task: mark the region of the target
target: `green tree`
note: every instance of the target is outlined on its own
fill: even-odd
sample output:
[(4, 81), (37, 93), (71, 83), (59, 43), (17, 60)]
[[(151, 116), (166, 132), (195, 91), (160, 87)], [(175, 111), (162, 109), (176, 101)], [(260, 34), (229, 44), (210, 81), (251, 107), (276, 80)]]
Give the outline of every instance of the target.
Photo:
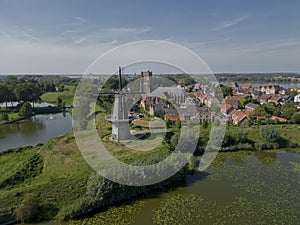
[(294, 113), (291, 119), (291, 122), (296, 124), (300, 124), (300, 113), (296, 112), (297, 113)]
[(7, 113), (0, 113), (0, 121), (8, 121), (9, 119), (9, 117)]
[(16, 210), (15, 214), (16, 216), (16, 220), (23, 223), (26, 222), (32, 221), (36, 219), (37, 219), (39, 208), (39, 200), (37, 195), (33, 194), (28, 194), (23, 200), (21, 204)]
[(294, 106), (292, 102), (289, 102), (285, 104), (282, 108), (282, 116), (287, 119), (290, 120), (294, 114), (295, 113), (298, 111), (296, 107)]
[(41, 91), (40, 87), (36, 84), (30, 83), (21, 83), (17, 85), (15, 89), (15, 94), (18, 100), (21, 101), (25, 102), (28, 101), (33, 103), (39, 101), (40, 99)]
[(29, 117), (30, 115), (31, 117), (32, 111), (32, 106), (29, 104), (31, 103), (25, 102), (22, 106), (19, 113), (21, 114), (19, 115), (25, 118)]
[(259, 116), (264, 116), (268, 118), (269, 118), (274, 115), (275, 116), (280, 116), (281, 110), (281, 108), (275, 105), (276, 104), (272, 102), (268, 102), (254, 109), (254, 115)]
[(8, 86), (5, 84), (0, 84), (0, 103), (6, 102), (7, 104), (8, 95), (7, 97), (8, 91)]
[(175, 127), (179, 129), (181, 128), (181, 122), (178, 118), (175, 123)]
[(63, 103), (63, 101), (61, 97), (57, 97), (57, 105), (58, 107), (62, 107)]
[(227, 96), (232, 96), (233, 95), (233, 91), (231, 87), (223, 86), (221, 86), (221, 88), (224, 98)]
[(289, 97), (290, 95), (293, 99), (298, 93), (297, 91), (290, 91), (289, 93)]
[(276, 143), (280, 140), (280, 136), (276, 129), (272, 126), (271, 125), (268, 125), (260, 127), (260, 134), (263, 140), (268, 143)]
[(202, 128), (206, 129), (208, 127), (208, 123), (207, 120), (204, 120), (202, 123)]
[(180, 84), (187, 85), (195, 84), (196, 83), (195, 80), (191, 77), (186, 77), (179, 80), (179, 82)]
[(245, 97), (244, 95), (240, 101), (239, 106), (240, 108), (244, 108), (246, 104), (250, 103), (252, 100), (252, 96), (250, 95), (245, 95)]

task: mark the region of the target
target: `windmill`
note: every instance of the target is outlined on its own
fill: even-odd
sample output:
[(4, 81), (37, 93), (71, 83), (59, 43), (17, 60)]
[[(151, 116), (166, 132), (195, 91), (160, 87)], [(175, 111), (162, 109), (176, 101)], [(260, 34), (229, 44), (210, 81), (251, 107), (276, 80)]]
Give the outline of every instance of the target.
[[(129, 127), (128, 108), (127, 103), (125, 98), (125, 94), (122, 89), (123, 89), (122, 80), (122, 69), (123, 68), (119, 67), (119, 91), (116, 93), (100, 93), (101, 96), (101, 94), (108, 95), (114, 95), (115, 98), (111, 117), (112, 127), (112, 137), (111, 135), (112, 140), (116, 141), (127, 140), (131, 139), (130, 129)], [(134, 92), (129, 93), (125, 93), (128, 94), (143, 94), (143, 92)]]

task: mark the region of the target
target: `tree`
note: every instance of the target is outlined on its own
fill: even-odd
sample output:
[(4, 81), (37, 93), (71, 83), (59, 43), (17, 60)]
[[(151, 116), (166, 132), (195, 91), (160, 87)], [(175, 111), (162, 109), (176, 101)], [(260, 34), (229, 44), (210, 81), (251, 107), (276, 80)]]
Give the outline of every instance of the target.
[(259, 116), (264, 116), (268, 118), (269, 118), (274, 115), (275, 116), (280, 116), (281, 111), (280, 107), (276, 106), (275, 103), (271, 102), (268, 102), (254, 109), (254, 115)]
[(298, 93), (297, 91), (290, 91), (289, 93), (289, 97), (290, 95), (293, 99)]
[(8, 121), (9, 119), (9, 117), (7, 113), (1, 113), (0, 116), (0, 121)]
[(265, 125), (267, 126), (262, 126), (260, 129), (260, 134), (263, 140), (268, 143), (276, 143), (280, 140), (280, 136), (276, 129), (273, 126), (269, 125)]
[(221, 88), (224, 98), (227, 96), (232, 96), (233, 95), (233, 91), (231, 87), (223, 86), (221, 86)]
[(291, 119), (291, 122), (296, 124), (300, 124), (300, 113), (296, 112), (297, 113), (294, 113)]
[(179, 129), (181, 128), (181, 122), (178, 118), (175, 123), (175, 127)]
[(62, 107), (63, 103), (62, 98), (61, 97), (57, 97), (57, 105), (58, 107)]
[[(110, 77), (105, 83), (103, 88), (102, 89), (110, 91), (113, 90), (118, 90), (120, 88), (119, 81), (119, 77)], [(124, 78), (122, 76), (122, 86), (125, 87), (127, 85), (128, 81)]]
[(252, 100), (252, 96), (250, 95), (245, 95), (245, 97), (244, 95), (240, 101), (239, 106), (240, 108), (244, 108), (246, 104), (250, 103)]
[(0, 84), (0, 103), (7, 102), (8, 96), (7, 98), (8, 90), (8, 86), (4, 84)]
[(208, 123), (207, 120), (204, 120), (202, 123), (202, 128), (206, 129), (208, 127)]
[(196, 83), (194, 79), (191, 77), (186, 77), (179, 80), (179, 82), (180, 84), (187, 85), (187, 86), (193, 84), (195, 84)]
[(295, 113), (298, 111), (296, 107), (294, 106), (292, 102), (289, 102), (285, 104), (282, 109), (282, 116), (287, 119), (290, 120), (294, 114)]
[(40, 100), (41, 91), (39, 86), (37, 84), (29, 83), (21, 83), (17, 85), (15, 89), (15, 94), (19, 101), (23, 101), (24, 102), (28, 101), (33, 103)]
[(16, 220), (22, 222), (28, 222), (34, 220), (38, 216), (39, 206), (39, 200), (37, 195), (33, 194), (28, 194), (23, 200), (21, 204), (17, 209), (15, 215), (16, 213)]
[(24, 117), (25, 118), (29, 117), (30, 115), (31, 117), (32, 111), (32, 106), (29, 104), (31, 103), (25, 102), (22, 106), (20, 110), (20, 116)]

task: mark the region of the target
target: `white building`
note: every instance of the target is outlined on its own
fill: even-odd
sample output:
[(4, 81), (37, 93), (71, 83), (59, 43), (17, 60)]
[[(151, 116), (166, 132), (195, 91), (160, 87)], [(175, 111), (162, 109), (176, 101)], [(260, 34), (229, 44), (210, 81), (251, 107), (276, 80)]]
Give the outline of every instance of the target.
[(300, 93), (298, 94), (294, 97), (294, 102), (296, 103), (300, 103)]

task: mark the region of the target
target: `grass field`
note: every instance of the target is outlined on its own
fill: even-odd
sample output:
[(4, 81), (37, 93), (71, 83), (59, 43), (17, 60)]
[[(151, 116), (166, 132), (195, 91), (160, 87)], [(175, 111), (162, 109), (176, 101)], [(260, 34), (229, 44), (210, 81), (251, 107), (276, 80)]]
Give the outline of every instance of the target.
[(68, 106), (72, 105), (73, 104), (73, 100), (75, 88), (75, 86), (66, 86), (66, 91), (60, 92), (48, 92), (44, 94), (41, 96), (41, 100), (44, 102), (52, 103), (53, 104), (57, 104), (57, 100), (59, 96), (65, 104)]

